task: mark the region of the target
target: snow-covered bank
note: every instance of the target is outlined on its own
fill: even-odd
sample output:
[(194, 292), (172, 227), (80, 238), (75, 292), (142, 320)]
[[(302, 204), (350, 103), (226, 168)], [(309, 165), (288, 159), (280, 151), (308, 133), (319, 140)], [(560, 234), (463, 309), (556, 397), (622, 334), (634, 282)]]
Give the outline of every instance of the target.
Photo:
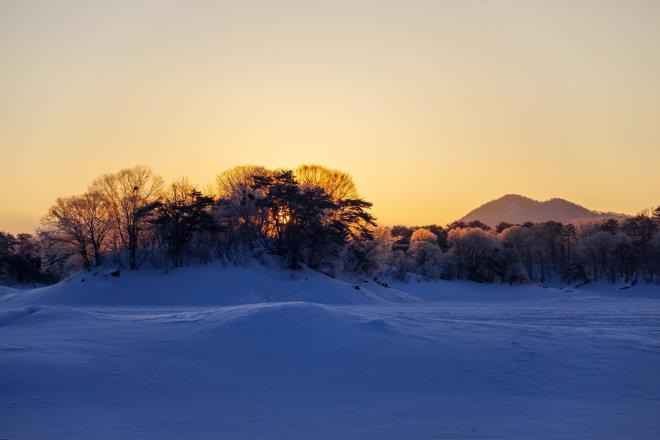
[(534, 284), (515, 284), (511, 286), (504, 283), (477, 283), (466, 281), (446, 281), (442, 280), (428, 281), (411, 281), (403, 282), (390, 280), (389, 285), (393, 288), (405, 291), (421, 300), (428, 301), (459, 301), (502, 302), (544, 299), (573, 300), (593, 298), (599, 301), (608, 298), (616, 299), (647, 298), (660, 299), (660, 285), (654, 284), (640, 283), (631, 287), (604, 282), (590, 283), (577, 287), (544, 287)]
[[(385, 288), (370, 280), (352, 280), (348, 282), (335, 279), (314, 270), (293, 271), (266, 267), (255, 263), (246, 267), (212, 265), (181, 268), (165, 274), (158, 270), (121, 271), (118, 277), (112, 275), (110, 270), (82, 271), (66, 280), (52, 286), (20, 292), (12, 290), (12, 295), (4, 298), (15, 304), (62, 305), (87, 306), (191, 306), (230, 305), (267, 302), (304, 301), (322, 304), (367, 304), (385, 302), (407, 302), (417, 300), (403, 291)], [(3, 297), (0, 290), (0, 305)]]
[(464, 281), (411, 281), (405, 282), (388, 279), (386, 287), (366, 277), (333, 278), (313, 270), (292, 271), (253, 263), (248, 266), (219, 265), (197, 266), (176, 269), (166, 274), (157, 269), (145, 269), (138, 271), (122, 271), (113, 276), (113, 270), (99, 269), (88, 272), (82, 271), (57, 284), (29, 290), (0, 286), (0, 307), (31, 305), (92, 306), (140, 307), (145, 306), (211, 306), (300, 301), (331, 305), (401, 303), (424, 301), (457, 301), (502, 302), (527, 300), (596, 297), (633, 298), (637, 297), (660, 298), (660, 285), (640, 284), (628, 289), (606, 283), (587, 284), (579, 288), (546, 288), (532, 284), (482, 284)]
[[(185, 271), (178, 277), (131, 274), (83, 282), (78, 279), (38, 292), (22, 292), (0, 303), (0, 439), (80, 438), (91, 439), (140, 438), (262, 439), (609, 438), (658, 438), (660, 431), (660, 299), (547, 289), (530, 286), (498, 286), (461, 283), (408, 283), (394, 286), (408, 301), (390, 302), (370, 284), (355, 290), (354, 285), (307, 271), (292, 281), (286, 273), (250, 268), (217, 273), (206, 280), (197, 270)], [(113, 300), (102, 300), (104, 294), (116, 295)], [(179, 300), (188, 294), (188, 304)]]

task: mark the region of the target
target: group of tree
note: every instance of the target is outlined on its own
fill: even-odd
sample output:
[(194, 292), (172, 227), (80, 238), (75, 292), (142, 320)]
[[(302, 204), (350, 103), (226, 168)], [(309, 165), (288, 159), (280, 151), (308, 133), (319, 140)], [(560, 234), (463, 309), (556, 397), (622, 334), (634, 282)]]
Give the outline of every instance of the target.
[(342, 271), (366, 273), (374, 277), (388, 275), (403, 279), (413, 275), (421, 278), (462, 279), (480, 282), (551, 282), (581, 283), (602, 278), (614, 282), (660, 281), (660, 208), (620, 221), (612, 220), (566, 225), (553, 221), (516, 225), (501, 223), (494, 229), (479, 221), (453, 223), (444, 225), (378, 227), (369, 211), (371, 204), (361, 198), (350, 174), (316, 165), (304, 165), (292, 170), (273, 170), (260, 166), (239, 166), (219, 173), (212, 188), (204, 192), (184, 178), (167, 184), (147, 166), (137, 166), (101, 176), (92, 182), (85, 193), (57, 199), (44, 217), (36, 235), (0, 233), (0, 280), (18, 283), (32, 282), (47, 283), (75, 271), (104, 265), (137, 269), (145, 264), (176, 267), (196, 262), (208, 263), (214, 259), (242, 264), (251, 259), (262, 259), (268, 254), (278, 257), (288, 267), (296, 269), (305, 265), (332, 275)]
[(404, 277), (411, 273), (424, 277), (451, 279), (464, 279), (482, 282), (537, 282), (542, 284), (553, 281), (579, 284), (596, 280), (621, 281), (631, 283), (640, 281), (655, 282), (660, 281), (660, 206), (653, 211), (632, 216), (621, 222), (611, 219), (592, 222), (584, 221), (577, 224), (564, 224), (552, 221), (517, 225), (501, 223), (494, 229), (478, 221), (467, 223), (455, 222), (445, 227), (435, 225), (420, 227), (394, 226), (390, 231), (393, 242), (389, 265), (396, 276)]
[(40, 241), (32, 235), (23, 233), (15, 236), (12, 234), (0, 231), (0, 282), (11, 284), (42, 284), (56, 281), (58, 278), (57, 274), (52, 274), (45, 270), (42, 265)]
[(214, 189), (205, 194), (186, 179), (180, 179), (168, 185), (148, 167), (138, 166), (102, 176), (94, 180), (84, 194), (58, 198), (43, 218), (37, 241), (39, 247), (40, 265), (43, 272), (63, 275), (79, 269), (89, 269), (106, 263), (136, 270), (147, 261), (158, 264), (180, 266), (196, 261), (207, 262), (214, 258), (239, 262), (268, 253), (278, 256), (291, 268), (299, 268), (302, 264), (331, 273), (341, 269), (342, 262), (359, 253), (366, 242), (371, 240), (375, 219), (369, 212), (371, 204), (360, 198), (351, 176), (343, 172), (315, 165), (304, 165), (294, 170), (272, 170), (257, 166), (241, 166), (230, 169), (218, 175)]

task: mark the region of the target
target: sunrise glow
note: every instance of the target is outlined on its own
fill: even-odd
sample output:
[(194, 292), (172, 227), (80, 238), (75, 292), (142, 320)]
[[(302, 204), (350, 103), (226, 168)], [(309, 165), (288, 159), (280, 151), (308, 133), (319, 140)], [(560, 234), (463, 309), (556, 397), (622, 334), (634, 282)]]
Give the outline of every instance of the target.
[(0, 229), (31, 232), (56, 196), (81, 193), (95, 176), (137, 164), (147, 164), (169, 181), (186, 175), (202, 188), (220, 172), (235, 165), (251, 163), (274, 167), (294, 167), (302, 163), (317, 163), (352, 173), (363, 196), (374, 203), (374, 214), (385, 224), (448, 223), (484, 202), (507, 193), (520, 193), (539, 199), (560, 196), (593, 208), (634, 214), (658, 201), (660, 184), (660, 124), (656, 123), (660, 105), (660, 3), (651, 1), (615, 2), (605, 9), (599, 1), (570, 2), (473, 1), (447, 2), (264, 2), (197, 2), (193, 8), (178, 2), (3, 2), (0, 6), (0, 165)]

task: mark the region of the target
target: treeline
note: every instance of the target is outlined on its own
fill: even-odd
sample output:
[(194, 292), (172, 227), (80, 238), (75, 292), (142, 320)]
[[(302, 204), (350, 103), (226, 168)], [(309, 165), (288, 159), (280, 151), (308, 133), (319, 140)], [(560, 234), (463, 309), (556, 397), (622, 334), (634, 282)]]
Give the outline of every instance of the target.
[(54, 282), (59, 279), (58, 275), (48, 273), (42, 266), (40, 243), (38, 239), (30, 234), (24, 233), (16, 235), (0, 231), (0, 282), (14, 284), (21, 284), (36, 283), (45, 284)]
[(36, 235), (0, 233), (0, 280), (16, 283), (49, 283), (75, 271), (104, 265), (137, 269), (146, 264), (167, 268), (216, 260), (240, 264), (272, 254), (290, 268), (296, 269), (305, 265), (334, 276), (343, 271), (365, 273), (373, 277), (448, 279), (511, 283), (560, 281), (568, 283), (583, 283), (594, 280), (660, 282), (660, 208), (619, 222), (615, 220), (576, 224), (546, 223), (515, 225), (502, 223), (494, 229), (478, 221), (446, 225), (378, 227), (369, 211), (371, 204), (361, 198), (350, 174), (316, 165), (304, 165), (292, 170), (272, 170), (259, 166), (239, 166), (220, 173), (212, 188), (202, 191), (184, 178), (168, 185), (148, 167), (138, 166), (102, 176), (92, 182), (85, 193), (57, 199), (44, 217)]
[(392, 240), (391, 267), (396, 277), (404, 278), (411, 272), (423, 277), (450, 279), (465, 279), (480, 282), (534, 282), (545, 283), (552, 281), (580, 284), (596, 280), (621, 281), (629, 283), (660, 281), (660, 206), (654, 211), (633, 216), (622, 222), (612, 219), (596, 222), (581, 222), (577, 224), (563, 224), (553, 221), (515, 225), (502, 223), (493, 229), (478, 221), (467, 223), (455, 222), (444, 228), (436, 225), (421, 227), (397, 226), (391, 229)]
[[(60, 277), (79, 269), (87, 269), (105, 264), (137, 269), (145, 263), (167, 266), (179, 266), (195, 262), (207, 263), (213, 259), (242, 263), (250, 258), (258, 258), (267, 253), (278, 256), (292, 269), (304, 265), (331, 273), (342, 269), (343, 262), (362, 247), (364, 242), (372, 239), (373, 216), (368, 212), (371, 204), (360, 198), (351, 176), (345, 173), (315, 165), (305, 165), (293, 170), (271, 170), (258, 166), (241, 166), (225, 171), (218, 176), (214, 188), (205, 194), (186, 179), (181, 179), (168, 185), (148, 167), (138, 166), (102, 176), (94, 180), (84, 194), (59, 198), (48, 211), (36, 236), (21, 236), (21, 243), (29, 243), (32, 248), (27, 259), (7, 267), (3, 277), (18, 282), (41, 281), (40, 275), (45, 278)], [(37, 267), (27, 276), (17, 275), (21, 271)], [(12, 244), (12, 250), (26, 246)], [(28, 255), (23, 251), (12, 254)]]

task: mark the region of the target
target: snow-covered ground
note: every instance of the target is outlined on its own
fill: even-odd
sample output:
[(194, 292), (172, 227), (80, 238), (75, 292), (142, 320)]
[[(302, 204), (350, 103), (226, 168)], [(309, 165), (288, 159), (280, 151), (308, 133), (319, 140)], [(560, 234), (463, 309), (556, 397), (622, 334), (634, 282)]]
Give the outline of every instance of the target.
[(370, 281), (339, 281), (311, 271), (295, 273), (261, 267), (225, 268), (188, 268), (165, 275), (149, 271), (122, 274), (117, 278), (106, 273), (80, 274), (56, 286), (28, 291), (0, 289), (0, 439), (80, 438), (237, 439), (292, 439), (617, 438), (660, 438), (660, 287), (638, 286), (624, 291), (605, 285), (570, 290), (449, 282), (391, 283), (388, 289)]

